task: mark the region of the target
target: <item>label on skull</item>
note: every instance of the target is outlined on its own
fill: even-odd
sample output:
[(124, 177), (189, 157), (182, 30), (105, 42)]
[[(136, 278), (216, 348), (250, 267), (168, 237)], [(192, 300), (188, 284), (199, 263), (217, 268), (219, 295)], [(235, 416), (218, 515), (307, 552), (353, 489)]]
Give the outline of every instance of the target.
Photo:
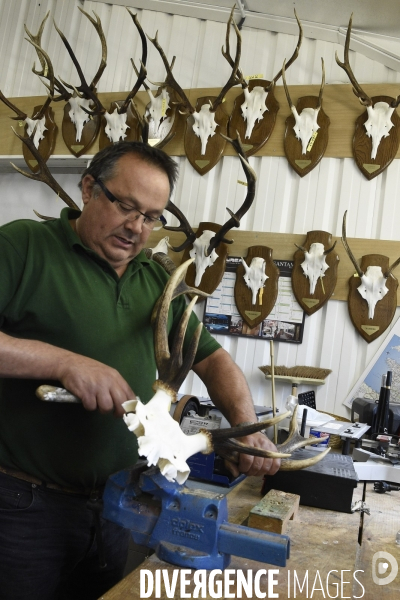
[(311, 151), (312, 148), (316, 138), (319, 132), (315, 131), (312, 136), (307, 147), (307, 152)]

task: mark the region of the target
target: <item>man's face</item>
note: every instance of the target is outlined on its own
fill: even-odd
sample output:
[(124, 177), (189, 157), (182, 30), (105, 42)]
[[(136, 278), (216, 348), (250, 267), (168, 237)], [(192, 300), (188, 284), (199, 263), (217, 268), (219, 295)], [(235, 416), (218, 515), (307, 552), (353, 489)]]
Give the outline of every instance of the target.
[[(76, 230), (82, 242), (108, 261), (115, 270), (121, 276), (129, 263), (143, 248), (152, 230), (143, 225), (143, 217), (136, 213), (127, 215), (121, 214), (116, 202), (110, 202), (102, 190), (96, 198), (93, 194), (94, 178), (88, 174), (82, 181), (82, 198), (84, 205), (83, 211), (76, 223)], [(114, 177), (103, 182), (112, 194), (121, 201), (152, 217), (160, 217), (168, 201), (170, 190), (168, 177), (165, 172), (145, 162), (135, 155), (129, 154), (120, 158), (117, 163)]]

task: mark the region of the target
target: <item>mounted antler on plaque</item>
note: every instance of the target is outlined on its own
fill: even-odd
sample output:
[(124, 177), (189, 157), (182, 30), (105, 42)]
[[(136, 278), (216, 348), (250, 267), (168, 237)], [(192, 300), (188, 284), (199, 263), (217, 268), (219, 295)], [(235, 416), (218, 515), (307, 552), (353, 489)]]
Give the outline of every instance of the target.
[(369, 97), (358, 83), (350, 66), (349, 57), (349, 48), (353, 15), (351, 15), (347, 32), (344, 53), (344, 62), (340, 61), (336, 52), (336, 62), (346, 72), (353, 87), (353, 91), (362, 105), (366, 107), (366, 111), (357, 119), (355, 133), (353, 139), (353, 154), (358, 167), (366, 178), (370, 180), (383, 172), (395, 157), (399, 146), (400, 137), (400, 118), (395, 110), (400, 102), (400, 95), (395, 98), (384, 96)]
[[(256, 174), (247, 161), (240, 139), (234, 140), (226, 138), (234, 147), (241, 161), (247, 180), (247, 191), (245, 199), (239, 209), (234, 213), (228, 207), (227, 210), (231, 216), (223, 226), (207, 222), (200, 223), (195, 233), (186, 219), (174, 205), (167, 205), (167, 209), (179, 219), (180, 223), (179, 227), (164, 226), (166, 230), (181, 231), (185, 234), (187, 239), (178, 247), (171, 247), (175, 251), (185, 250), (182, 260), (184, 262), (190, 257), (194, 258), (194, 263), (188, 268), (187, 283), (207, 293), (212, 293), (219, 284), (224, 274), (227, 252), (227, 245), (234, 242), (225, 238), (226, 234), (234, 227), (240, 227), (240, 220), (250, 208), (255, 198), (255, 192)], [(189, 251), (189, 245), (193, 246)]]
[(284, 141), (285, 154), (292, 168), (302, 177), (309, 173), (321, 160), (326, 150), (328, 142), (328, 128), (331, 121), (322, 108), (322, 96), (325, 83), (325, 73), (324, 62), (321, 57), (322, 67), (322, 78), (319, 97), (309, 96), (299, 98), (296, 108), (292, 102), (286, 82), (285, 71), (285, 62), (282, 69), (282, 77), (287, 99), (292, 113), (286, 120), (286, 127)]
[[(263, 147), (271, 135), (275, 125), (277, 114), (279, 110), (279, 105), (274, 95), (274, 88), (282, 73), (281, 69), (270, 82), (262, 79), (262, 75), (247, 82), (239, 68), (236, 73), (244, 92), (235, 99), (234, 107), (228, 125), (228, 135), (232, 136), (234, 132), (238, 131), (243, 141), (243, 146), (248, 156), (252, 155)], [(295, 17), (299, 28), (299, 36), (297, 45), (293, 54), (286, 64), (286, 70), (297, 59), (302, 41), (303, 33), (301, 24), (294, 10)], [(223, 55), (232, 66), (233, 62), (229, 54), (229, 21), (228, 23), (226, 42), (226, 51)], [(236, 30), (232, 11), (231, 16), (232, 24)]]
[(342, 235), (342, 242), (349, 257), (355, 268), (356, 272), (349, 280), (349, 286), (348, 307), (351, 320), (353, 324), (362, 337), (369, 343), (381, 335), (388, 327), (393, 319), (397, 304), (397, 295), (398, 281), (391, 272), (400, 264), (400, 257), (389, 267), (389, 257), (377, 254), (363, 256), (361, 260), (361, 266), (359, 266), (348, 244), (346, 234), (346, 211), (343, 216)]
[(332, 243), (332, 234), (322, 231), (309, 231), (303, 246), (295, 244), (298, 249), (293, 256), (294, 263), (292, 271), (292, 289), (297, 301), (308, 316), (314, 314), (326, 303), (333, 294), (337, 281), (337, 275), (339, 256), (334, 250), (337, 242)]
[[(167, 76), (164, 84), (175, 90), (180, 98), (181, 112), (187, 115), (184, 139), (185, 151), (187, 158), (197, 172), (202, 175), (208, 172), (217, 164), (223, 153), (226, 144), (224, 136), (227, 132), (228, 116), (222, 108), (222, 104), (227, 93), (232, 87), (241, 82), (237, 74), (241, 52), (241, 36), (235, 24), (235, 29), (237, 36), (237, 45), (235, 59), (232, 63), (232, 72), (227, 82), (217, 97), (209, 96), (198, 98), (195, 108), (190, 102), (187, 96), (173, 76), (171, 68), (164, 52), (158, 42), (157, 33), (154, 39), (149, 38), (159, 52), (167, 71)], [(215, 135), (217, 127), (221, 136)]]

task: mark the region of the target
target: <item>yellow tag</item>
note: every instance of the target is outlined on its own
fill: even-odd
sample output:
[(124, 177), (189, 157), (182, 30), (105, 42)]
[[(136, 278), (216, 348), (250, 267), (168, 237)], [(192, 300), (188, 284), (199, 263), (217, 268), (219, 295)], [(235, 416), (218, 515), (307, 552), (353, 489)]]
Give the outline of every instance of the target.
[(225, 96), (222, 101), (223, 104), (226, 100)]
[(261, 79), (265, 78), (264, 77), (263, 74), (256, 74), (252, 75), (249, 75), (245, 77), (246, 80)]
[(48, 73), (48, 67), (47, 63), (46, 63), (43, 74), (44, 77), (47, 77)]
[(163, 118), (166, 114), (167, 105), (167, 101), (166, 98), (164, 98), (162, 99), (161, 108), (161, 115)]
[(316, 131), (312, 136), (307, 147), (307, 152), (311, 151), (312, 148), (316, 138), (318, 134), (318, 131)]
[(260, 288), (259, 293), (259, 305), (262, 305), (263, 292), (264, 288)]
[(239, 180), (237, 180), (237, 183), (242, 184), (240, 185), (248, 186), (247, 182)]
[(23, 127), (24, 125), (24, 121), (19, 121), (18, 124), (19, 127)]

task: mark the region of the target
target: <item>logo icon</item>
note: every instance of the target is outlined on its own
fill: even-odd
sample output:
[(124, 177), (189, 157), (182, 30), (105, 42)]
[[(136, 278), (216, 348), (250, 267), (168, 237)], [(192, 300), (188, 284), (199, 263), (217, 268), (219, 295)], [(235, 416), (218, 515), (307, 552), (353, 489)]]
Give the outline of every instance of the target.
[[(390, 553), (383, 551), (379, 551), (373, 555), (372, 562), (372, 576), (374, 583), (380, 586), (386, 585), (392, 582), (396, 577), (398, 573), (398, 564), (395, 558)], [(385, 577), (381, 577), (387, 573), (388, 573)], [(391, 570), (388, 569), (391, 567)]]

